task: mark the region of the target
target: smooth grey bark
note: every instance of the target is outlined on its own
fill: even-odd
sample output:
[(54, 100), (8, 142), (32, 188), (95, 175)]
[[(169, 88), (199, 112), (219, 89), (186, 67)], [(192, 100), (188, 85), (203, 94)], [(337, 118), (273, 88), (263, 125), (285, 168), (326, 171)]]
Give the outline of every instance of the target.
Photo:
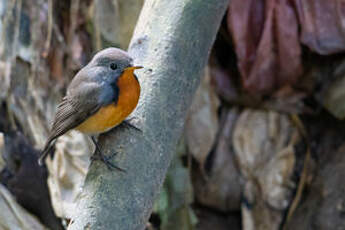
[(74, 219), (69, 229), (141, 230), (145, 228), (146, 223), (152, 210), (153, 203), (160, 189), (183, 128), (186, 113), (199, 82), (208, 59), (209, 53), (229, 0), (146, 0), (130, 45), (129, 52), (135, 59), (135, 63), (145, 66), (143, 71), (138, 71), (138, 75), (142, 88), (141, 98), (138, 106), (133, 115), (136, 119), (135, 125), (140, 128), (142, 132), (122, 127), (117, 128), (99, 137), (103, 151), (110, 155), (116, 150), (117, 154), (111, 161), (128, 172), (110, 171), (101, 162), (94, 162), (90, 167)]

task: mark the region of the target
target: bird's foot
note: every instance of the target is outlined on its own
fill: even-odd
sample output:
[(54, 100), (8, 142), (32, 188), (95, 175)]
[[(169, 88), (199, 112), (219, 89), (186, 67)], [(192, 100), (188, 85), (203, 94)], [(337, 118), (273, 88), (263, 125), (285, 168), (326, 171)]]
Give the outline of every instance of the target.
[(126, 172), (126, 170), (121, 168), (113, 163), (112, 164), (111, 159), (117, 154), (116, 152), (112, 154), (112, 155), (108, 157), (104, 156), (105, 155), (101, 153), (101, 154), (96, 150), (94, 154), (91, 157), (91, 161), (99, 160), (100, 161), (104, 163), (110, 171), (114, 170), (114, 169), (118, 170), (122, 172)]
[(130, 118), (126, 120), (125, 119), (122, 123), (128, 128), (130, 128), (134, 129), (139, 132), (142, 132), (142, 130), (134, 125), (131, 121), (137, 118), (135, 117), (131, 117), (133, 118)]
[(94, 137), (91, 137), (92, 140), (95, 145), (95, 151), (93, 155), (92, 154), (91, 159), (92, 161), (97, 160), (99, 160), (105, 164), (110, 171), (116, 169), (120, 171), (125, 172), (127, 171), (123, 169), (114, 164), (110, 161), (117, 153), (116, 152), (112, 154), (112, 155), (108, 157), (104, 156), (104, 155), (100, 147)]

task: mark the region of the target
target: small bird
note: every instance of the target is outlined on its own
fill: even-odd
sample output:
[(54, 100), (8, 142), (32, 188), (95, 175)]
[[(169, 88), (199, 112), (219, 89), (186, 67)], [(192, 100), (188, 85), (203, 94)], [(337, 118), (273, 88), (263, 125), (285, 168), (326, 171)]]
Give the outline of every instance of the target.
[(76, 74), (67, 89), (66, 95), (58, 106), (50, 133), (44, 148), (39, 159), (39, 164), (41, 165), (58, 137), (64, 134), (71, 129), (75, 129), (83, 133), (90, 135), (92, 140), (96, 147), (94, 155), (92, 159), (97, 159), (103, 161), (109, 169), (113, 168), (122, 169), (109, 162), (102, 152), (95, 139), (94, 135), (106, 132), (118, 125), (124, 122), (131, 127), (137, 128), (125, 120), (136, 107), (140, 96), (140, 84), (133, 70), (144, 68), (140, 66), (133, 66), (133, 60), (126, 51), (115, 48), (107, 48), (97, 53), (89, 63)]

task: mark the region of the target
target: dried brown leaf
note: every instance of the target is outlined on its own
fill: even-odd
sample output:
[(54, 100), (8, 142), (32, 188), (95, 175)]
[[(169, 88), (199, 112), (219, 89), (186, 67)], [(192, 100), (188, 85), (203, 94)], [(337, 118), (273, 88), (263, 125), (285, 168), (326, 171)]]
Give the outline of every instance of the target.
[(231, 31), (238, 60), (238, 65), (242, 80), (245, 89), (254, 94), (266, 94), (274, 91), (287, 84), (294, 84), (302, 72), (301, 57), (301, 50), (298, 39), (298, 26), (296, 17), (293, 6), (289, 0), (233, 0), (230, 3), (227, 21), (229, 30)]
[(273, 229), (278, 229), (283, 219), (285, 209), (287, 208), (291, 199), (294, 184), (290, 179), (294, 171), (295, 161), (295, 153), (294, 147), (300, 138), (298, 131), (288, 117), (289, 116), (270, 111), (248, 110), (243, 111), (236, 123), (233, 139), (233, 143), (237, 159), (241, 173), (245, 179), (244, 200), (242, 204), (243, 224), (246, 229), (256, 229), (260, 230)]
[(345, 11), (345, 2), (340, 0), (316, 0), (310, 1), (298, 0), (294, 0), (296, 6), (301, 27), (301, 42), (306, 45), (312, 50), (323, 55), (332, 54), (342, 52), (345, 50), (345, 27), (344, 23)]
[(200, 164), (203, 168), (203, 166), (207, 157), (210, 152), (215, 140), (218, 127), (218, 117), (217, 113), (219, 104), (219, 100), (217, 96), (210, 83), (210, 77), (208, 67), (205, 74), (205, 75), (194, 97), (185, 126), (186, 139), (188, 147), (190, 151), (193, 156)]
[(236, 165), (234, 153), (231, 149), (231, 142), (233, 130), (235, 124), (239, 114), (238, 109), (231, 109), (233, 110), (223, 112), (221, 125), (222, 129), (220, 133), (217, 146), (212, 156), (213, 160), (212, 161), (211, 169), (209, 170), (208, 177), (205, 179), (200, 171), (196, 171), (193, 175), (194, 188), (196, 192), (195, 195), (199, 203), (203, 205), (223, 212), (234, 211), (240, 211), (240, 204), (242, 188), (240, 181), (240, 175)]
[(58, 139), (53, 160), (47, 160), (47, 166), (49, 171), (48, 184), (50, 190), (53, 207), (57, 216), (69, 219), (75, 211), (77, 199), (81, 191), (80, 188), (83, 184), (87, 171), (89, 163), (89, 159), (92, 151), (92, 143), (85, 138), (88, 138), (75, 131), (71, 131)]

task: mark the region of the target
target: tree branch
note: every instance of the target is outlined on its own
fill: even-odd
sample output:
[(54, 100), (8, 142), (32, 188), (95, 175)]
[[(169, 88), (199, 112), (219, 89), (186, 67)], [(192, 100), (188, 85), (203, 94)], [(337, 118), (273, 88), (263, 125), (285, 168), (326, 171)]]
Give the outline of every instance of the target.
[(152, 210), (153, 203), (163, 182), (178, 140), (181, 134), (187, 110), (201, 77), (222, 18), (227, 7), (228, 0), (146, 0), (130, 45), (129, 53), (135, 58), (135, 62), (145, 67), (144, 71), (137, 71), (142, 88), (140, 103), (134, 114), (138, 121), (135, 125), (140, 128), (142, 132), (131, 129), (120, 127), (106, 134), (102, 135), (99, 139), (104, 152), (110, 155), (114, 150), (118, 153), (112, 161), (120, 167), (126, 169), (127, 173), (109, 170), (99, 162), (94, 162), (90, 167), (74, 220), (69, 229), (106, 229), (143, 230)]

